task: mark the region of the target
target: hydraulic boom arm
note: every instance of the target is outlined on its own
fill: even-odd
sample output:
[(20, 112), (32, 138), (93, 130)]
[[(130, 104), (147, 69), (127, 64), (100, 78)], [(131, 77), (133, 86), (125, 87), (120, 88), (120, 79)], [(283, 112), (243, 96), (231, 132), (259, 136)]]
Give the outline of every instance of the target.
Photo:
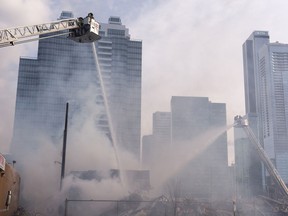
[[(83, 19), (82, 17), (78, 18), (64, 19), (48, 23), (32, 25), (28, 26), (18, 27), (6, 29), (0, 29), (0, 47), (11, 46), (19, 43), (23, 43), (35, 40), (39, 40), (36, 36), (49, 33), (60, 33), (58, 34), (53, 34), (53, 37), (65, 34), (69, 34), (69, 38), (75, 41), (83, 43), (84, 42), (93, 42), (100, 39), (99, 32), (99, 24), (95, 21), (92, 13), (89, 13), (87, 17)], [(62, 30), (68, 30), (70, 31), (65, 31), (61, 33)], [(45, 38), (52, 36), (42, 37)]]

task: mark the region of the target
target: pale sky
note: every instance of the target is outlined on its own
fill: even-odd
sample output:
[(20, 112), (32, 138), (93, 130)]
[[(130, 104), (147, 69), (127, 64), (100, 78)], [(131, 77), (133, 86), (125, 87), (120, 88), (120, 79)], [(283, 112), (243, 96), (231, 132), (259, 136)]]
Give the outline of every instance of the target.
[[(143, 136), (152, 132), (152, 113), (158, 111), (170, 111), (170, 102), (171, 96), (200, 96), (209, 97), (210, 102), (227, 103), (227, 124), (232, 124), (234, 115), (245, 114), (242, 52), (242, 44), (254, 30), (264, 30), (269, 31), (271, 43), (277, 41), (288, 44), (288, 28), (287, 24), (288, 16), (287, 10), (288, 6), (288, 1), (282, 0), (150, 0), (68, 0), (15, 0), (11, 1), (0, 0), (0, 29), (53, 21), (58, 18), (62, 10), (72, 10), (76, 17), (85, 16), (90, 12), (94, 13), (94, 17), (100, 22), (107, 22), (110, 15), (120, 16), (124, 25), (129, 28), (132, 39), (143, 40), (142, 94), (142, 130)], [(7, 152), (11, 141), (16, 95), (19, 56), (30, 56), (35, 57), (37, 52), (37, 41), (28, 44), (0, 49), (0, 152)]]

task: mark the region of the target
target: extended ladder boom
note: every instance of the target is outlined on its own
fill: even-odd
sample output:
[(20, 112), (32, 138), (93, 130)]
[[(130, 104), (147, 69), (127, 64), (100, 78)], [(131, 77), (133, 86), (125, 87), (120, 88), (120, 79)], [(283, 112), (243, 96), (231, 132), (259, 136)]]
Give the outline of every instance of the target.
[(266, 153), (263, 148), (258, 141), (255, 136), (251, 129), (247, 126), (244, 126), (243, 129), (247, 135), (250, 139), (251, 142), (253, 143), (257, 150), (266, 168), (269, 173), (273, 178), (278, 185), (283, 195), (287, 198), (288, 198), (288, 190), (286, 184), (285, 184), (277, 170), (271, 161)]
[(243, 128), (244, 131), (249, 139), (252, 143), (256, 149), (261, 159), (270, 175), (278, 186), (278, 187), (281, 191), (282, 195), (284, 195), (287, 199), (288, 197), (288, 189), (274, 165), (271, 161), (266, 153), (260, 143), (251, 129), (248, 125), (248, 124), (243, 121), (245, 121), (241, 116), (237, 116), (233, 119), (235, 119), (235, 122), (234, 126)]
[[(89, 13), (87, 17), (83, 19), (84, 18), (77, 18), (63, 19), (56, 21), (48, 23), (19, 27), (4, 29), (0, 29), (0, 47), (10, 46), (14, 45), (18, 43), (22, 43), (34, 40), (28, 38), (44, 34), (51, 33), (59, 32), (60, 33), (52, 36), (56, 36), (64, 34), (69, 34), (69, 38), (75, 41), (80, 42), (92, 42), (96, 40), (100, 39), (99, 32), (99, 25), (94, 19), (92, 13)], [(61, 34), (60, 31), (64, 30), (70, 30)], [(38, 40), (38, 38), (35, 39)]]

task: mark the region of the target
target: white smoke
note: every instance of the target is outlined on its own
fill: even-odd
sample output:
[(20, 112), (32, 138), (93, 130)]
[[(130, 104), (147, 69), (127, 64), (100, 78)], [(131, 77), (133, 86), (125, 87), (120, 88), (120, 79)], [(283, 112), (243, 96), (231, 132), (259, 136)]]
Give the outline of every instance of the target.
[[(121, 16), (123, 23), (129, 27), (132, 37), (143, 40), (143, 132), (148, 134), (151, 129), (151, 114), (157, 110), (168, 110), (169, 102), (172, 95), (207, 96), (213, 100), (227, 103), (228, 119), (230, 124), (235, 114), (244, 114), (243, 81), (241, 46), (245, 39), (255, 30), (269, 30), (272, 39), (286, 43), (287, 29), (282, 27), (283, 21), (287, 19), (286, 7), (287, 3), (280, 0), (272, 1), (266, 0), (261, 3), (257, 0), (241, 1), (211, 0), (203, 2), (199, 0), (193, 2), (185, 0), (180, 2), (175, 0), (163, 1), (146, 1), (137, 4), (133, 1), (102, 1), (87, 1), (83, 2), (73, 1), (24, 1), (20, 0), (14, 1), (7, 1), (1, 0), (0, 17), (0, 28), (11, 27), (44, 22), (53, 20), (60, 15), (61, 10), (72, 10), (76, 16), (82, 16), (88, 12), (94, 12), (95, 17), (106, 18), (110, 15), (117, 15)], [(1, 64), (0, 81), (1, 98), (0, 119), (1, 151), (7, 150), (11, 139), (16, 91), (17, 68), (19, 56), (28, 55), (28, 53), (35, 53), (35, 43), (27, 50), (26, 45), (21, 45), (17, 47), (0, 49)], [(158, 84), (159, 79), (165, 85)]]
[[(142, 109), (143, 117), (143, 130), (145, 134), (151, 131), (151, 114), (157, 110), (168, 110), (171, 95), (208, 96), (212, 100), (227, 103), (228, 123), (230, 123), (235, 114), (244, 114), (242, 53), (241, 46), (253, 30), (269, 30), (271, 37), (282, 42), (286, 42), (287, 29), (284, 24), (287, 19), (287, 2), (279, 0), (271, 1), (267, 0), (261, 1), (256, 0), (234, 1), (223, 0), (219, 1), (213, 0), (203, 1), (199, 0), (193, 1), (186, 0), (146, 1), (143, 7), (129, 8), (129, 1), (125, 1), (126, 4), (119, 4), (116, 8), (116, 1), (109, 1), (110, 8), (99, 8), (101, 0), (80, 2), (76, 1), (68, 5), (63, 1), (61, 6), (68, 6), (62, 9), (73, 10), (76, 15), (85, 12), (83, 6), (95, 10), (95, 16), (98, 11), (109, 11), (109, 15), (120, 15), (124, 24), (129, 27), (131, 35), (135, 38), (143, 40), (143, 105)], [(31, 45), (23, 45), (0, 49), (0, 121), (0, 151), (7, 151), (11, 140), (14, 111), (19, 56), (35, 54), (35, 42)], [(0, 0), (0, 28), (39, 23), (53, 20), (60, 14), (59, 1), (24, 1), (20, 0), (12, 1)], [(43, 163), (42, 156), (47, 156), (46, 151), (54, 152), (51, 156), (45, 159), (47, 168), (51, 169), (51, 162), (55, 168), (51, 173), (57, 173), (59, 167), (52, 162), (55, 158), (59, 159), (59, 148), (57, 152), (49, 147), (44, 147), (45, 151), (39, 150), (36, 156), (40, 157), (34, 163)], [(79, 151), (94, 158), (94, 153), (89, 151), (87, 146), (93, 139), (93, 133), (90, 134), (89, 122), (84, 125), (89, 134), (84, 138), (74, 137), (76, 142), (69, 147), (78, 149), (77, 143), (82, 142), (83, 147)], [(105, 138), (95, 141), (106, 146), (103, 150), (108, 153), (112, 150), (106, 144)], [(102, 154), (93, 159), (93, 163), (101, 163), (97, 160), (104, 159)], [(41, 176), (35, 175), (39, 180), (48, 183), (49, 178), (43, 180)], [(108, 158), (108, 164), (113, 165), (113, 157)], [(31, 176), (38, 172), (31, 166)], [(85, 166), (89, 163), (89, 158), (84, 158)], [(130, 10), (119, 10), (121, 6)], [(73, 166), (81, 168), (80, 163)], [(73, 165), (67, 165), (72, 171)], [(30, 196), (37, 199), (37, 194)], [(131, 10), (134, 14), (131, 21)], [(67, 137), (69, 143), (72, 137)], [(34, 188), (35, 194), (38, 188)], [(98, 147), (94, 147), (96, 152)]]
[[(111, 178), (109, 172), (112, 169), (119, 169), (113, 148), (109, 140), (96, 126), (97, 116), (103, 107), (97, 105), (93, 99), (95, 96), (95, 87), (89, 86), (78, 94), (75, 99), (81, 102), (81, 110), (76, 111), (73, 115), (69, 117), (68, 127), (67, 144), (65, 173), (65, 177), (62, 190), (60, 191), (61, 155), (62, 145), (55, 147), (55, 145), (46, 135), (38, 133), (34, 130), (31, 131), (34, 137), (34, 142), (39, 144), (34, 148), (29, 147), (30, 151), (17, 155), (17, 161), (22, 179), (21, 183), (22, 187), (21, 196), (23, 199), (21, 203), (28, 209), (35, 209), (39, 212), (47, 214), (52, 211), (54, 215), (58, 214), (58, 209), (61, 209), (65, 199), (75, 199), (73, 192), (77, 191), (76, 196), (77, 199), (119, 199), (128, 195), (129, 188), (125, 187), (118, 178)], [(138, 164), (136, 159), (130, 154), (120, 148), (120, 152), (122, 163), (122, 169), (136, 169)], [(94, 170), (99, 174), (100, 180), (92, 179), (81, 179), (77, 176), (73, 176), (72, 171), (82, 172)], [(106, 206), (105, 204), (94, 203), (89, 207), (92, 211), (96, 206), (98, 211)], [(72, 101), (69, 105), (71, 111), (74, 105)]]

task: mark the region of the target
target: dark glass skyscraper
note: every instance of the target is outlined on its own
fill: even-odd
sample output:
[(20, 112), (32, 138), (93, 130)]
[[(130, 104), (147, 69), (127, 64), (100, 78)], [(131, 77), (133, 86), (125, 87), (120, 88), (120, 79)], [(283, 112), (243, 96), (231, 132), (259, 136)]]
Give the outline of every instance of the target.
[[(111, 135), (107, 120), (107, 113), (103, 105), (103, 98), (98, 77), (96, 72), (97, 68), (92, 50), (94, 44), (79, 44), (70, 40), (65, 36), (59, 36), (39, 41), (38, 54), (37, 58), (20, 58), (17, 92), (13, 141), (11, 148), (11, 153), (16, 153), (24, 149), (28, 151), (41, 145), (37, 135), (42, 135), (52, 140), (57, 145), (61, 144), (61, 139), (64, 127), (65, 109), (66, 102), (70, 103), (69, 117), (71, 122), (76, 121), (74, 117), (80, 113), (84, 113), (81, 118), (77, 117), (78, 123), (90, 117), (87, 101), (95, 105), (97, 114), (93, 116), (95, 129), (95, 133), (100, 132), (111, 140)], [(108, 24), (100, 23), (100, 34), (102, 39), (96, 42), (98, 60), (107, 92), (108, 103), (110, 108), (113, 125), (119, 146), (139, 157), (140, 147), (141, 103), (142, 41), (131, 40), (128, 30), (121, 22), (120, 17), (110, 17)], [(62, 12), (61, 18), (73, 17), (72, 12)]]
[(257, 99), (257, 95), (259, 91), (259, 84), (258, 61), (258, 52), (261, 47), (265, 44), (269, 43), (269, 35), (267, 31), (254, 31), (248, 38), (243, 45), (243, 54), (244, 74), (245, 96), (245, 101), (246, 113), (251, 114), (256, 114), (258, 109), (260, 105), (259, 99)]
[[(262, 105), (259, 97), (259, 93), (261, 90), (259, 86), (261, 74), (259, 74), (259, 51), (263, 45), (269, 43), (269, 35), (267, 31), (254, 31), (244, 43), (242, 47), (243, 51), (244, 82), (246, 115), (249, 122), (249, 126), (263, 146), (262, 124), (261, 115), (259, 115)], [(249, 192), (241, 195), (248, 195), (248, 196), (262, 193), (265, 184), (264, 171), (262, 173), (263, 167), (255, 149), (249, 141), (249, 139), (245, 138), (239, 128), (235, 128), (234, 132), (235, 144), (235, 158), (236, 178), (237, 182), (242, 189), (238, 192), (250, 191)]]
[(110, 17), (108, 24), (101, 23), (100, 30), (100, 34), (102, 38), (98, 43), (98, 56), (102, 71), (110, 77), (109, 90), (110, 107), (112, 112), (112, 117), (117, 137), (117, 141), (125, 148), (139, 157), (140, 155), (141, 119), (141, 93), (142, 49), (142, 42), (138, 40), (131, 40), (128, 29), (121, 23), (121, 19), (118, 17)]

